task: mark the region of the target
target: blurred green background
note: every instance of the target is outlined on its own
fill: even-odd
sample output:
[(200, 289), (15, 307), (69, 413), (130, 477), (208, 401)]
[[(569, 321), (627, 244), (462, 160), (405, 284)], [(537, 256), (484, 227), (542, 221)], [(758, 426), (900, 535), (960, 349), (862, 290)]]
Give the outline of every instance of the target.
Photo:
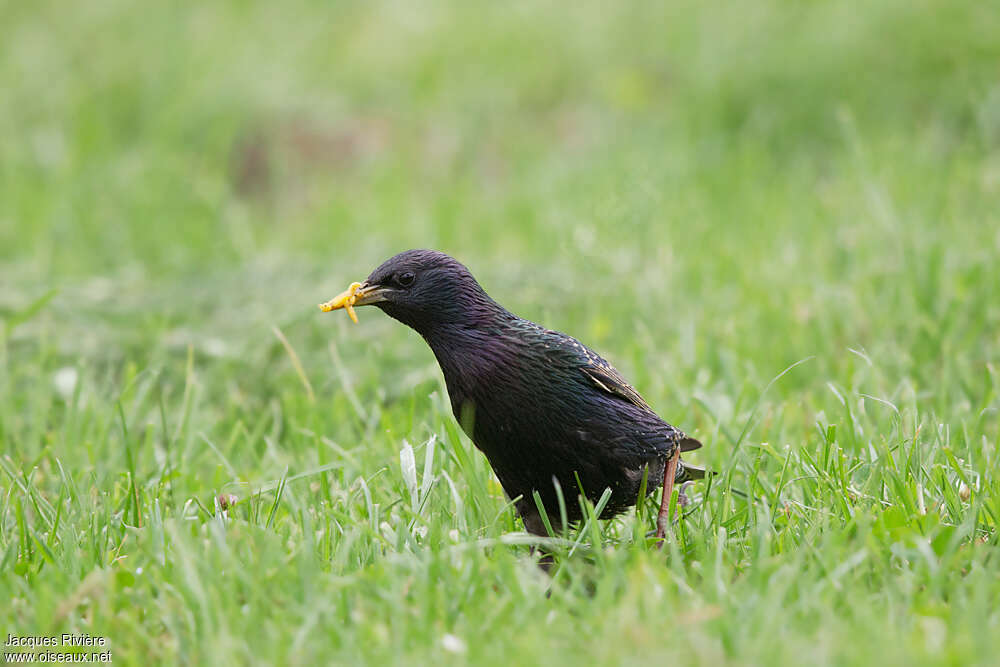
[[(1000, 12), (980, 2), (473, 3), (43, 2), (0, 2), (0, 438), (0, 597), (13, 599), (0, 624), (20, 634), (74, 631), (108, 636), (121, 661), (335, 662), (636, 660), (659, 653), (684, 662), (988, 661), (997, 649), (996, 521), (997, 365), (1000, 352)], [(575, 335), (613, 361), (662, 414), (707, 443), (697, 458), (768, 500), (759, 508), (711, 497), (671, 557), (627, 545), (568, 562), (548, 601), (526, 547), (474, 547), (519, 529), (483, 461), (454, 430), (432, 356), (416, 335), (368, 308), (357, 325), (314, 309), (393, 253), (412, 247), (435, 247), (462, 259), (496, 299), (522, 316)], [(429, 462), (430, 500), (412, 509), (398, 453), (435, 435), (438, 455)], [(243, 523), (223, 523), (213, 497), (238, 494)], [(937, 561), (920, 565), (921, 543), (946, 532)], [(601, 534), (616, 545), (630, 529), (624, 519)], [(785, 502), (801, 504), (797, 521), (776, 518)], [(899, 522), (871, 534), (887, 506)], [(792, 477), (819, 480), (806, 490), (784, 487)], [(308, 476), (275, 492), (285, 471)]]

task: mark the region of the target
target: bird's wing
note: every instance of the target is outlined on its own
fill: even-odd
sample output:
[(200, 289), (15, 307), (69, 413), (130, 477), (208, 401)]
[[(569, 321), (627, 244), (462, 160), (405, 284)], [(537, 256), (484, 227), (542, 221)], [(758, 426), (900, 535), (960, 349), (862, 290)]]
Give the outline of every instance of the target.
[(533, 332), (543, 340), (545, 348), (553, 358), (557, 358), (572, 367), (578, 367), (592, 383), (605, 392), (618, 397), (654, 414), (652, 409), (639, 394), (612, 365), (595, 352), (574, 338), (560, 332), (544, 329), (533, 323), (524, 322), (533, 328)]
[[(601, 389), (606, 392), (623, 399), (655, 415), (656, 414), (640, 395), (611, 364), (588, 348), (582, 346), (585, 352), (587, 361), (581, 369), (587, 377)], [(696, 439), (688, 436), (675, 427), (669, 427), (675, 431), (682, 452), (691, 451), (699, 448), (703, 445)]]
[(570, 336), (556, 331), (545, 329), (528, 321), (523, 322), (530, 327), (531, 333), (538, 337), (550, 355), (562, 363), (579, 369), (587, 380), (600, 390), (627, 402), (648, 413), (671, 432), (670, 441), (679, 443), (682, 452), (690, 451), (702, 447), (700, 442), (663, 421), (641, 396), (610, 363), (595, 352)]
[[(583, 372), (603, 391), (621, 398), (655, 415), (656, 414), (633, 387), (627, 382), (615, 368), (602, 358), (591, 352), (587, 354), (589, 363), (582, 367)], [(675, 427), (670, 427), (676, 434), (676, 440), (679, 444), (682, 452), (692, 451), (699, 448), (703, 445), (696, 439), (688, 436)]]
[(653, 411), (636, 390), (629, 384), (625, 380), (617, 370), (601, 358), (595, 360), (591, 358), (589, 363), (581, 369), (598, 387), (608, 393), (624, 399), (642, 408)]

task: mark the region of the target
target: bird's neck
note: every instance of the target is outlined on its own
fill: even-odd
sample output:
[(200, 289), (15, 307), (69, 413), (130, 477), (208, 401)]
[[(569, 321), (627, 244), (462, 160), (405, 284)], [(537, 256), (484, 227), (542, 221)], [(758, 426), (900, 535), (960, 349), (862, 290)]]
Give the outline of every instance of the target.
[(493, 300), (484, 292), (480, 291), (477, 295), (460, 294), (452, 301), (446, 303), (425, 318), (404, 321), (423, 336), (431, 347), (440, 346), (460, 346), (470, 339), (479, 336), (484, 332), (495, 331), (503, 327), (505, 323), (518, 318)]
[(499, 311), (487, 313), (475, 321), (466, 319), (459, 323), (440, 322), (429, 334), (421, 332), (434, 354), (444, 375), (455, 414), (460, 420), (464, 402), (474, 401), (485, 391), (511, 352), (508, 348), (515, 340), (505, 334), (519, 318), (499, 307)]
[(464, 317), (459, 320), (438, 320), (431, 326), (419, 332), (434, 352), (444, 370), (451, 367), (454, 361), (463, 362), (466, 358), (489, 356), (491, 350), (510, 327), (510, 323), (517, 320), (516, 316), (498, 306), (496, 310), (485, 310), (474, 313), (466, 312)]

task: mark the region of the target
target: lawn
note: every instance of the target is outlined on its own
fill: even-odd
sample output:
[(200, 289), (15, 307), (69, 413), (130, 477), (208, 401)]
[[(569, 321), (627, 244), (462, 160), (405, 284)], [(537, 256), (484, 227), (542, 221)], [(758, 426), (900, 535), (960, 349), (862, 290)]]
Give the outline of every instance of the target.
[[(0, 2), (0, 632), (7, 637), (82, 635), (103, 638), (115, 664), (991, 664), (1000, 652), (1000, 261), (1000, 14), (981, 2), (874, 2), (474, 3), (154, 2)], [(359, 309), (360, 324), (315, 308), (392, 254), (410, 247), (437, 247), (463, 260), (495, 299), (522, 316), (578, 337), (616, 364), (659, 413), (706, 444), (689, 458), (714, 470), (662, 552), (650, 543), (656, 499), (611, 522), (588, 521), (551, 541), (559, 566), (546, 577), (487, 463), (456, 426), (436, 361), (419, 336), (371, 308)]]

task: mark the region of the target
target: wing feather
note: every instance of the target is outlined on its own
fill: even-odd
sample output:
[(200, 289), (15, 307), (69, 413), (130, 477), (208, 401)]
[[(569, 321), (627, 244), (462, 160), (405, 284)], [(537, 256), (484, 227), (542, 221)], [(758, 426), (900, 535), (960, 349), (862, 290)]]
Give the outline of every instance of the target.
[(602, 360), (595, 363), (595, 359), (590, 359), (590, 363), (581, 369), (599, 388), (608, 393), (622, 398), (639, 407), (652, 411), (650, 407), (641, 396), (621, 375), (618, 371)]
[[(656, 414), (640, 395), (622, 376), (615, 368), (602, 358), (590, 352), (587, 356), (588, 363), (580, 368), (601, 390), (625, 400), (652, 413)], [(688, 436), (675, 427), (669, 427), (675, 430), (682, 452), (691, 451), (699, 448), (703, 445), (697, 440)]]

